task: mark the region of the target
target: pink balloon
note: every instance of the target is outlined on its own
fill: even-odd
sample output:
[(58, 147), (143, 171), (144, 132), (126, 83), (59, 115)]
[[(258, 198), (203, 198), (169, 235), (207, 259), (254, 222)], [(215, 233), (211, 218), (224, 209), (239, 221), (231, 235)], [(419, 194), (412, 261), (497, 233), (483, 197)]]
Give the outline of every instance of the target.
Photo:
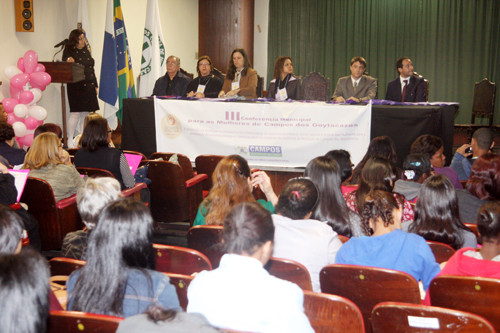
[(13, 86), (19, 89), (22, 89), (25, 84), (30, 80), (30, 75), (25, 73), (21, 73), (14, 76), (10, 79), (11, 86)]
[(38, 63), (36, 67), (35, 68), (34, 72), (45, 72), (46, 70), (45, 66), (42, 64)]
[(24, 104), (28, 104), (32, 102), (34, 97), (34, 95), (31, 91), (27, 90), (29, 91), (21, 91), (20, 94), (20, 100), (19, 98), (20, 103)]
[(14, 108), (19, 102), (17, 99), (13, 98), (4, 98), (2, 101), (2, 103), (6, 112), (8, 113), (12, 113), (14, 109)]
[(35, 72), (30, 75), (30, 82), (33, 88), (38, 88), (42, 90), (43, 91), (47, 85), (51, 82), (51, 78), (49, 74), (45, 72)]
[(29, 74), (33, 73), (38, 63), (38, 56), (36, 52), (32, 50), (28, 50), (24, 55), (24, 65), (25, 69), (24, 72)]
[(21, 56), (18, 60), (17, 65), (18, 68), (23, 72), (25, 71), (24, 60), (23, 56), (22, 58)]
[(17, 88), (11, 85), (9, 89), (11, 97), (12, 98), (19, 100), (19, 96), (22, 89)]
[(39, 121), (36, 118), (32, 117), (27, 117), (24, 121), (24, 123), (26, 126), (28, 130), (32, 130), (36, 129), (39, 125)]
[(27, 146), (31, 146), (32, 143), (34, 138), (34, 134), (26, 134), (26, 135), (18, 139), (18, 143), (21, 145)]
[(13, 114), (15, 113), (8, 113), (7, 116), (7, 122), (11, 125), (15, 122), (22, 122), (25, 120), (22, 118), (17, 117)]

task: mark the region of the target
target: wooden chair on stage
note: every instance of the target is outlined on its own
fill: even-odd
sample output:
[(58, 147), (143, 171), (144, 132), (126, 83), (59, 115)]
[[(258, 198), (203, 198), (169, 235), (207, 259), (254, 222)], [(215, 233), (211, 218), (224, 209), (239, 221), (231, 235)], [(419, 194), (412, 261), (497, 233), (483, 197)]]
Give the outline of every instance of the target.
[(225, 157), (222, 155), (200, 155), (195, 158), (195, 165), (197, 173), (202, 174), (207, 174), (207, 179), (203, 183), (203, 191), (208, 193), (212, 186), (212, 175), (216, 167), (220, 160)]
[(187, 292), (189, 284), (194, 278), (193, 276), (181, 274), (167, 273), (163, 273), (168, 276), (170, 280), (170, 282), (176, 289), (177, 294), (181, 308), (186, 312), (188, 301)]
[(57, 250), (61, 248), (63, 238), (69, 232), (75, 231), (84, 227), (77, 209), (76, 202), (76, 194), (70, 197), (56, 202), (54, 196), (52, 189), (49, 183), (42, 179), (32, 177), (28, 177), (23, 193), (20, 200), (28, 205), (28, 210), (37, 220), (39, 224), (39, 230), (41, 241), (42, 250)]
[(201, 225), (199, 226), (195, 226), (190, 228), (187, 235), (188, 247), (199, 251), (208, 257), (214, 269), (219, 266), (220, 259), (223, 254), (223, 246), (221, 241), (223, 226), (219, 225)]
[(157, 244), (153, 244), (156, 256), (156, 270), (161, 272), (183, 274), (188, 275), (206, 270), (211, 270), (212, 268), (210, 261), (204, 254), (196, 250), (175, 246)]
[(476, 82), (474, 87), (473, 104), (472, 109), (471, 124), (474, 125), (475, 123), (475, 117), (485, 117), (489, 119), (489, 126), (492, 127), (493, 123), (493, 119), (495, 107), (495, 103), (496, 87), (495, 83), (490, 81), (486, 78), (485, 78), (479, 82)]
[(371, 332), (370, 320), (373, 307), (380, 302), (391, 301), (410, 303), (417, 304), (421, 304), (421, 299), (419, 287), (417, 281), (410, 275), (406, 273), (394, 270), (372, 267), (334, 264), (325, 266), (320, 273), (320, 283), (322, 292), (341, 296), (347, 298), (353, 302), (358, 306), (362, 313), (365, 327), (367, 333)]
[(180, 166), (174, 163), (166, 161), (148, 161), (148, 177), (152, 182), (149, 187), (151, 194), (151, 211), (154, 220), (158, 222), (172, 222), (189, 221), (191, 226), (196, 216), (199, 205), (202, 200), (202, 183), (208, 176), (204, 174), (197, 175), (186, 180), (183, 172)]
[(478, 332), (491, 333), (495, 332), (493, 326), (485, 319), (471, 313), (443, 308), (431, 306), (393, 302), (382, 302), (375, 306), (372, 312), (371, 321), (373, 333), (398, 332), (416, 333), (425, 332)]
[(80, 333), (84, 332), (89, 333), (115, 333), (119, 324), (124, 318), (91, 313), (72, 311), (51, 311), (48, 320), (46, 333), (59, 333), (63, 332), (68, 333)]
[(491, 323), (497, 332), (500, 332), (500, 311), (498, 307), (500, 303), (500, 279), (476, 277), (448, 276), (436, 276), (432, 281), (429, 288), (430, 297), (432, 305), (442, 307), (463, 311), (470, 312), (483, 317)]
[(444, 243), (426, 240), (427, 243), (431, 249), (435, 257), (436, 261), (436, 262), (441, 263), (448, 261), (455, 252), (455, 250), (449, 245)]
[(345, 332), (356, 333), (365, 333), (362, 314), (357, 306), (352, 302), (344, 297), (322, 293), (318, 293), (304, 290), (304, 311), (310, 322), (315, 332), (320, 333), (341, 333)]
[(305, 266), (296, 261), (287, 259), (271, 257), (267, 263), (264, 267), (270, 274), (281, 279), (289, 281), (298, 285), (302, 290), (312, 291), (312, 285), (311, 278), (309, 272)]
[(61, 276), (69, 276), (72, 272), (81, 268), (86, 264), (86, 261), (63, 257), (56, 257), (49, 260), (49, 264), (51, 276), (63, 275)]
[(257, 79), (258, 79), (257, 83), (256, 94), (258, 98), (261, 98), (265, 96), (263, 96), (264, 88), (264, 78), (258, 75), (257, 74)]
[(301, 87), (302, 85), (302, 99), (305, 100), (330, 101), (330, 79), (322, 75), (318, 72), (312, 72), (305, 76), (302, 80)]

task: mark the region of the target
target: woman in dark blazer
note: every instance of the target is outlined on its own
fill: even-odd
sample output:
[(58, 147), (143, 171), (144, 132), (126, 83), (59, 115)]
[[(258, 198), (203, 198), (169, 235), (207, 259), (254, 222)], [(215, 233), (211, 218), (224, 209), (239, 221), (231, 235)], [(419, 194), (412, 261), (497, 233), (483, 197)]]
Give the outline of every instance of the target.
[(213, 69), (213, 65), (209, 56), (203, 56), (198, 59), (197, 66), (198, 77), (192, 80), (188, 85), (186, 91), (186, 97), (207, 98), (217, 98), (218, 94), (222, 87), (222, 81), (216, 76), (212, 73)]
[(276, 60), (274, 68), (273, 80), (271, 80), (268, 88), (268, 92), (267, 97), (272, 99), (281, 100), (285, 100), (289, 99), (296, 100), (300, 99), (300, 82), (298, 78), (293, 74), (293, 65), (291, 57), (285, 56), (281, 56)]

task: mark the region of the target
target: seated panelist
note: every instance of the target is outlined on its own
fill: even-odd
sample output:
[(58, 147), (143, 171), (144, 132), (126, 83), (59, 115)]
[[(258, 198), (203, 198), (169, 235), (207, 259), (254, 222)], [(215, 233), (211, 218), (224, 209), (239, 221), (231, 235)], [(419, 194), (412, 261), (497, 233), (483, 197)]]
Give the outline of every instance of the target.
[(257, 98), (256, 90), (258, 78), (257, 73), (251, 66), (247, 55), (244, 49), (240, 48), (241, 49), (234, 49), (231, 55), (228, 66), (226, 77), (224, 81), (222, 89), (219, 93), (218, 97), (233, 97), (242, 96), (248, 99), (252, 99)]
[(268, 93), (267, 97), (272, 98), (276, 100), (285, 100), (289, 99), (296, 100), (300, 99), (300, 82), (297, 78), (293, 73), (293, 66), (292, 59), (287, 56), (280, 56), (276, 61), (274, 67), (273, 80), (271, 80), (268, 89)]
[(398, 78), (388, 83), (386, 95), (385, 99), (400, 102), (426, 102), (425, 91), (425, 82), (423, 78), (414, 74), (414, 68), (411, 59), (404, 57), (397, 60), (396, 64), (396, 68), (400, 75)]
[(217, 98), (218, 94), (222, 87), (222, 82), (219, 78), (212, 74), (213, 69), (213, 65), (209, 56), (203, 56), (198, 59), (197, 66), (198, 77), (192, 80), (188, 85), (186, 91), (186, 97), (207, 98)]
[(190, 77), (184, 74), (180, 70), (180, 58), (172, 55), (167, 58), (167, 73), (156, 81), (152, 94), (158, 96), (185, 96), (187, 86), (191, 80)]
[(366, 60), (362, 57), (358, 56), (351, 59), (350, 66), (351, 75), (339, 78), (336, 88), (332, 97), (333, 101), (338, 102), (345, 102), (351, 100), (357, 102), (361, 102), (375, 98), (377, 94), (377, 79), (367, 75), (363, 75), (366, 69)]

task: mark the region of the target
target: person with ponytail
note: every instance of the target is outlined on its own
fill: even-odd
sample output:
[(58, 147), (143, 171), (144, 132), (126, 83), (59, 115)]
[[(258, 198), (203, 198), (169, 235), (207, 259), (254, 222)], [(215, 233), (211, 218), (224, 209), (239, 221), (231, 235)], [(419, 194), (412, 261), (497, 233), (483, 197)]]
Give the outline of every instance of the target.
[(401, 231), (401, 221), (402, 211), (392, 193), (386, 191), (376, 190), (368, 194), (360, 210), (363, 225), (367, 234), (373, 235), (352, 238), (344, 244), (337, 254), (336, 259), (336, 264), (346, 264), (378, 267), (402, 271), (407, 273), (423, 283), (424, 290), (427, 290), (431, 281), (440, 269), (430, 248), (423, 237)]
[(337, 235), (328, 224), (311, 218), (314, 209), (318, 202), (319, 196), (318, 190), (312, 180), (306, 177), (290, 179), (283, 189), (276, 207), (276, 214), (272, 215), (275, 228), (274, 249), (273, 256), (297, 261), (307, 268), (311, 276), (313, 291), (321, 292), (319, 277), (320, 271), (324, 266), (335, 263), (335, 257), (342, 244)]

